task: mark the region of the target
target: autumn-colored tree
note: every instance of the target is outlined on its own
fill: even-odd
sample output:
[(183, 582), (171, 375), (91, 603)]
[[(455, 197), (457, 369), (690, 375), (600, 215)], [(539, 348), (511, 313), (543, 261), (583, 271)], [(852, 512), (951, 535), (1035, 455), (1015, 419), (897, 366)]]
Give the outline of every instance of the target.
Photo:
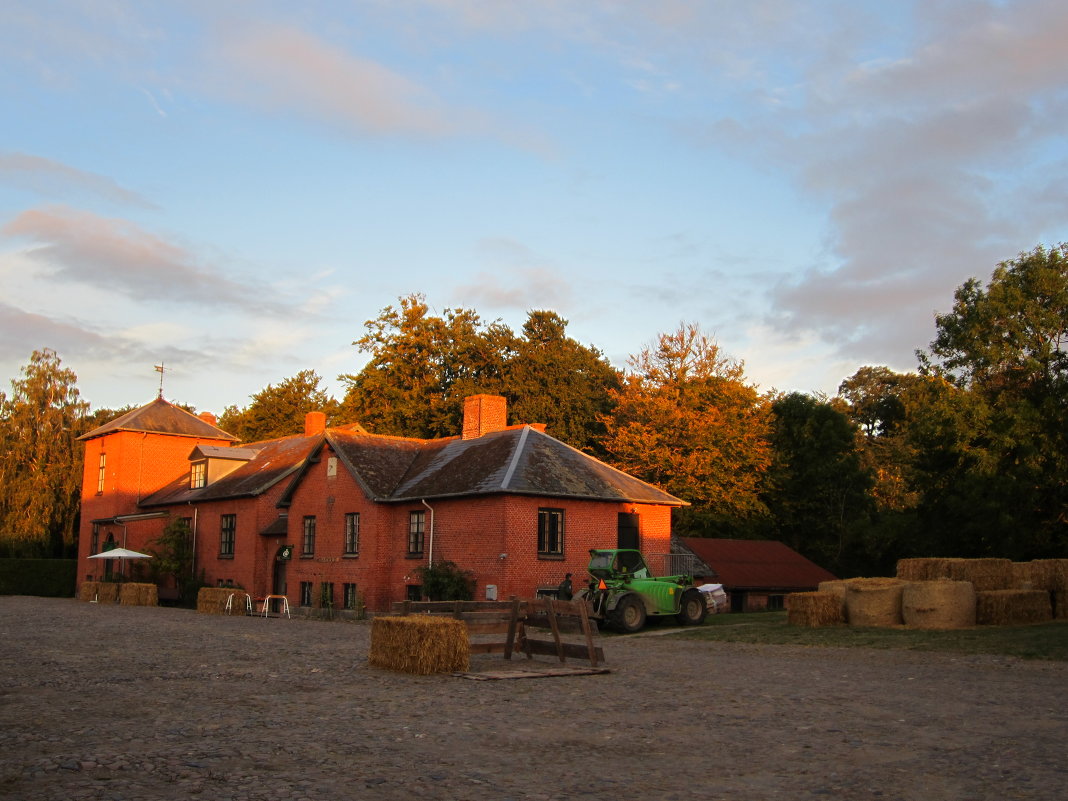
[(610, 393), (621, 387), (621, 376), (595, 347), (582, 345), (566, 334), (567, 321), (553, 311), (535, 310), (529, 313), (520, 338), (515, 340), (505, 366), (504, 393), (509, 400), (510, 417), (520, 423), (546, 423), (548, 433), (576, 448), (601, 455), (599, 444), (605, 432), (601, 419), (611, 411), (613, 401)]
[(684, 324), (674, 332), (660, 335), (654, 345), (629, 359), (630, 370), (621, 389), (611, 393), (617, 405), (603, 420), (607, 433), (603, 444), (612, 464), (659, 487), (693, 504), (675, 517), (675, 531), (690, 536), (738, 534), (768, 514), (761, 495), (771, 459), (769, 401), (745, 381), (743, 364), (724, 356), (718, 345), (694, 324)]
[(229, 406), (220, 417), (219, 424), (222, 429), (245, 442), (259, 441), (303, 433), (306, 414), (315, 410), (325, 413), (329, 419), (336, 416), (339, 405), (320, 385), (321, 378), (314, 370), (304, 370), (274, 386), (269, 385), (251, 397), (252, 403), (241, 411), (235, 406)]
[(82, 473), (82, 449), (76, 438), (83, 433), (88, 404), (80, 399), (75, 372), (62, 366), (56, 351), (45, 349), (32, 353), (30, 363), (21, 370), (22, 378), (11, 382), (12, 392), (9, 398), (0, 393), (0, 518), (0, 547), (5, 553), (16, 556), (60, 556), (71, 549), (75, 536), (75, 524), (79, 508)]
[(376, 319), (366, 322), (367, 333), (352, 344), (370, 355), (370, 360), (359, 373), (339, 376), (348, 388), (340, 410), (344, 420), (358, 422), (376, 433), (421, 437), (451, 436), (461, 430), (463, 397), (484, 392), (500, 393), (505, 359), (513, 338), (512, 332), (500, 323), (485, 324), (473, 310), (446, 308), (441, 316), (433, 315), (423, 295), (413, 294), (399, 299), (399, 307), (387, 306)]

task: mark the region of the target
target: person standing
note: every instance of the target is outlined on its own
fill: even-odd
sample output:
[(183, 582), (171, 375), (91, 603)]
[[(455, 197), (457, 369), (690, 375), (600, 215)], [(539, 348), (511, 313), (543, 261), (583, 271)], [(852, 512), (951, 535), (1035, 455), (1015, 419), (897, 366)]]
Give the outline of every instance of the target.
[(568, 572), (563, 580), (558, 587), (557, 598), (561, 600), (572, 600), (573, 594), (573, 590), (571, 578), (572, 574)]

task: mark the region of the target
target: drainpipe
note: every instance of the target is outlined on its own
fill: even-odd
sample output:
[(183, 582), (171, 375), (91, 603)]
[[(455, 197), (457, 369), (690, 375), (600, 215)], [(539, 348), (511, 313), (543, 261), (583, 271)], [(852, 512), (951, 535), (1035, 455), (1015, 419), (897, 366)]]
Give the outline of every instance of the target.
[(193, 512), (192, 539), (191, 578), (195, 580), (196, 574), (196, 538), (198, 514), (198, 508), (194, 507)]
[(433, 567), (433, 561), (434, 529), (434, 509), (422, 498), (421, 503), (430, 511), (429, 538), (428, 561), (428, 566)]

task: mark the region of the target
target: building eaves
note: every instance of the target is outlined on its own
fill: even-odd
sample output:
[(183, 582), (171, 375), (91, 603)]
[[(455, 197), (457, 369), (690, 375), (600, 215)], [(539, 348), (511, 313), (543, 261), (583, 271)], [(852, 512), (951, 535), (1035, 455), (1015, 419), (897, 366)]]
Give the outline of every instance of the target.
[(84, 441), (116, 432), (123, 431), (142, 433), (155, 433), (230, 441), (237, 441), (237, 438), (183, 409), (168, 402), (160, 397), (150, 403), (129, 412), (77, 438)]

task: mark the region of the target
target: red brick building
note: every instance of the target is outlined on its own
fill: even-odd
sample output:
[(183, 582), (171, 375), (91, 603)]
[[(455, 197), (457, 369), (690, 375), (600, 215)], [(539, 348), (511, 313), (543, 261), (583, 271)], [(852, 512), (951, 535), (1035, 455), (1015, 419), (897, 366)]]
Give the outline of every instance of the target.
[(671, 509), (683, 501), (584, 454), (547, 435), (541, 426), (506, 426), (505, 398), (478, 394), (465, 400), (463, 432), (457, 437), (428, 440), (375, 435), (354, 424), (327, 429), (323, 413), (308, 414), (304, 435), (238, 445), (205, 414), (198, 418), (160, 398), (86, 434), (79, 558), (79, 579), (92, 580), (118, 568), (113, 560), (87, 559), (110, 544), (144, 551), (174, 517), (186, 519), (194, 538), (195, 570), (211, 584), (235, 584), (257, 597), (285, 594), (293, 606), (319, 605), (324, 594), (336, 608), (351, 607), (358, 597), (371, 612), (387, 610), (391, 602), (420, 596), (418, 567), (447, 560), (474, 574), (477, 598), (532, 597), (537, 587), (557, 584), (567, 571), (583, 577), (590, 547), (637, 547), (649, 554), (669, 554)]

